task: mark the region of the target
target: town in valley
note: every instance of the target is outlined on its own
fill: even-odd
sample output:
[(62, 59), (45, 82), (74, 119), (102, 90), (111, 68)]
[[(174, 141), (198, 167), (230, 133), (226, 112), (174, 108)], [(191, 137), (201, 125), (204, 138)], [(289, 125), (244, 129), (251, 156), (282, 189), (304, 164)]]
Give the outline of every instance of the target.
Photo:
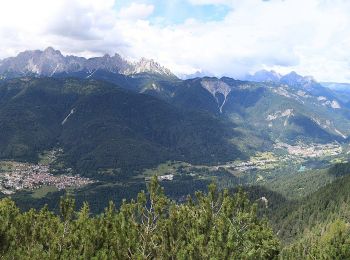
[(72, 173), (72, 169), (67, 169), (65, 174), (53, 174), (50, 164), (56, 159), (56, 155), (59, 151), (54, 150), (45, 154), (45, 160), (37, 164), (26, 163), (13, 161), (0, 161), (0, 193), (8, 195), (13, 194), (18, 191), (27, 190), (32, 191), (47, 186), (53, 187), (58, 190), (61, 190), (69, 188), (78, 188), (93, 183), (91, 179), (82, 177)]

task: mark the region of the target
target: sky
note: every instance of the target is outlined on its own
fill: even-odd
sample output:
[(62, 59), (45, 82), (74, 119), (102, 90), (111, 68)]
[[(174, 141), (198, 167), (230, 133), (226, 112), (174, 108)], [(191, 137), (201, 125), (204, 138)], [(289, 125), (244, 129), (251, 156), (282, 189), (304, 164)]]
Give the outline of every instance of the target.
[(198, 71), (219, 76), (229, 76), (238, 78), (261, 69), (274, 70), (284, 74), (294, 70), (303, 75), (311, 75), (320, 81), (350, 82), (350, 1), (346, 0), (128, 0), (57, 0), (53, 1), (43, 0), (0, 0), (0, 59), (15, 55), (21, 51), (35, 49), (44, 49), (49, 46), (59, 49), (62, 53), (90, 57), (118, 53), (128, 59), (135, 60), (142, 57), (151, 58), (170, 69), (177, 75), (191, 74)]

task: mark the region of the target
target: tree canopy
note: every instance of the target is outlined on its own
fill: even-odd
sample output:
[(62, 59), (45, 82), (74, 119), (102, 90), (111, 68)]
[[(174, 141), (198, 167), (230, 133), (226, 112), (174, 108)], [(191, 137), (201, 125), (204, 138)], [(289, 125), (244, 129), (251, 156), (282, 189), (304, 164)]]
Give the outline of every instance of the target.
[(92, 215), (89, 210), (89, 206), (86, 202), (79, 211), (75, 211), (74, 198), (69, 196), (62, 197), (60, 204), (60, 214), (56, 215), (45, 207), (40, 210), (32, 209), (26, 212), (21, 212), (10, 198), (0, 200), (0, 253), (4, 259), (135, 259), (273, 259), (279, 254), (279, 242), (266, 220), (257, 218), (257, 206), (250, 203), (245, 193), (241, 190), (231, 196), (228, 191), (219, 191), (214, 184), (210, 185), (208, 193), (197, 192), (195, 198), (188, 197), (187, 202), (179, 204), (166, 197), (155, 177), (148, 185), (148, 192), (140, 192), (136, 200), (129, 202), (124, 201), (121, 207), (117, 210), (112, 201), (101, 215)]

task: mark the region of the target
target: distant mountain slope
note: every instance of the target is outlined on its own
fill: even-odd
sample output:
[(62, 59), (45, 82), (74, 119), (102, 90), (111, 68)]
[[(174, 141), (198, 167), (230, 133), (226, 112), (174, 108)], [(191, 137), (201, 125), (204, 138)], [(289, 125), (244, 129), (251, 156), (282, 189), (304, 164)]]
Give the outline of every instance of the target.
[(347, 106), (350, 107), (350, 83), (341, 83), (325, 82), (320, 83), (325, 87), (330, 89), (337, 97), (339, 99), (343, 102), (346, 103)]
[(344, 141), (350, 134), (350, 111), (340, 100), (331, 95), (319, 96), (313, 88), (319, 88), (318, 84), (311, 89), (268, 82), (258, 82), (240, 81), (225, 77), (220, 79), (207, 77), (188, 80), (177, 86), (171, 100), (174, 104), (187, 109), (206, 111), (235, 123), (239, 128), (249, 136), (257, 136), (261, 139), (273, 141), (279, 140), (289, 143), (301, 141), (308, 142), (319, 142)]
[[(262, 83), (235, 80), (227, 77), (221, 79), (205, 77), (182, 81), (177, 79), (146, 73), (129, 76), (113, 73), (103, 70), (98, 70), (90, 78), (107, 81), (122, 86), (127, 89), (157, 97), (182, 109), (193, 111), (202, 111), (235, 123), (247, 138), (241, 144), (247, 148), (247, 143), (251, 143), (253, 150), (267, 149), (278, 139), (288, 143), (300, 141), (313, 142), (327, 142), (344, 140), (349, 134), (349, 113), (344, 104), (328, 92), (323, 96), (317, 95), (317, 91), (326, 92), (317, 84), (311, 89), (270, 82)], [(72, 74), (57, 74), (56, 77), (60, 76), (64, 77), (81, 76)]]
[(221, 162), (234, 159), (242, 155), (230, 140), (237, 135), (233, 129), (233, 125), (219, 120), (212, 116), (197, 112), (186, 112), (151, 96), (124, 91), (113, 85), (92, 80), (54, 79), (37, 79), (23, 78), (0, 83), (0, 158), (6, 158), (23, 159), (35, 161), (38, 152), (56, 145), (64, 147), (64, 160), (66, 164), (75, 168), (81, 173), (103, 169), (138, 169), (155, 165), (166, 160), (180, 160), (196, 163), (210, 163)]
[(337, 98), (335, 94), (322, 84), (318, 82), (311, 76), (302, 76), (293, 71), (285, 75), (282, 75), (273, 71), (261, 70), (252, 75), (248, 75), (244, 78), (249, 81), (258, 82), (268, 83), (283, 84), (298, 89), (302, 91), (306, 91), (311, 94), (316, 96), (323, 96), (329, 99), (333, 99)]
[(249, 76), (249, 81), (241, 81), (226, 77), (220, 79), (213, 77), (207, 77), (181, 80), (174, 76), (170, 71), (151, 60), (143, 59), (139, 62), (134, 63), (126, 61), (118, 55), (111, 57), (107, 55), (89, 59), (72, 56), (64, 56), (58, 51), (48, 47), (45, 51), (26, 51), (13, 58), (0, 61), (0, 74), (5, 82), (8, 78), (28, 75), (39, 77), (49, 77), (62, 79), (77, 78), (83, 80), (97, 80), (112, 83), (128, 90), (149, 95), (165, 101), (180, 110), (192, 111), (198, 113), (208, 113), (226, 122), (235, 124), (235, 129), (241, 133), (242, 137), (234, 142), (239, 142), (242, 149), (254, 151), (270, 149), (275, 142), (282, 141), (287, 143), (306, 142), (320, 142), (347, 141), (350, 134), (350, 103), (334, 91), (323, 86), (311, 77), (304, 77), (294, 72), (285, 75), (281, 75), (273, 71), (261, 71)]
[[(111, 82), (131, 90), (155, 96), (183, 109), (208, 112), (226, 119), (237, 124), (247, 136), (258, 135), (258, 139), (266, 145), (267, 140), (273, 141), (280, 139), (286, 142), (306, 141), (311, 142), (324, 142), (345, 140), (350, 134), (350, 113), (349, 106), (337, 97), (335, 93), (309, 78), (302, 77), (294, 73), (283, 78), (289, 85), (284, 83), (239, 81), (226, 77), (219, 79), (212, 77), (197, 78), (183, 81), (159, 75), (153, 75), (145, 73), (132, 76), (114, 74), (104, 71), (98, 71), (91, 77), (96, 79)], [(296, 83), (292, 84), (294, 77)]]
[(328, 82), (322, 82), (321, 85), (323, 85), (323, 86), (328, 88), (332, 90), (339, 91), (350, 91), (350, 83), (344, 83)]
[(25, 51), (20, 53), (15, 57), (10, 57), (0, 61), (0, 78), (12, 78), (24, 76), (42, 76), (51, 77), (61, 73), (69, 74), (74, 73), (87, 78), (91, 77), (96, 71), (101, 70), (124, 75), (133, 75), (141, 73), (147, 73), (176, 78), (176, 76), (168, 69), (160, 65), (154, 61), (143, 58), (139, 61), (135, 62), (130, 62), (122, 58), (118, 53), (113, 56), (105, 55), (102, 57), (96, 57), (87, 59), (82, 57), (72, 56), (63, 56), (60, 51), (54, 49), (50, 47), (42, 51), (38, 50), (32, 51)]
[(247, 75), (244, 79), (249, 81), (262, 82), (279, 82), (282, 76), (282, 75), (272, 70), (270, 71), (265, 70), (261, 70), (256, 72), (252, 75)]

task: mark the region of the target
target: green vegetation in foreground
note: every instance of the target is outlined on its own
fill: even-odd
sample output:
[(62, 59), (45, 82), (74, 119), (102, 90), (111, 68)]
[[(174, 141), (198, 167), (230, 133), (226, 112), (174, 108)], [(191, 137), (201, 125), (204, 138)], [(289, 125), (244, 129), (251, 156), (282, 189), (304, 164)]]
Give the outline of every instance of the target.
[[(0, 223), (7, 223), (0, 226), (0, 254), (5, 259), (22, 258), (48, 258), (52, 259), (72, 257), (106, 259), (124, 259), (128, 257), (135, 259), (147, 259), (144, 254), (157, 259), (226, 259), (269, 259), (273, 258), (288, 259), (350, 259), (350, 227), (348, 223), (350, 217), (349, 200), (350, 180), (349, 172), (350, 163), (332, 166), (328, 171), (315, 171), (314, 181), (322, 175), (335, 177), (333, 182), (324, 186), (304, 197), (296, 200), (289, 200), (280, 194), (269, 190), (262, 186), (246, 187), (250, 201), (255, 201), (257, 205), (250, 204), (248, 198), (240, 191), (231, 193), (219, 192), (211, 185), (208, 194), (197, 192), (195, 199), (184, 199), (183, 194), (188, 194), (196, 190), (204, 190), (204, 180), (196, 184), (194, 180), (185, 180), (163, 181), (162, 185), (169, 196), (165, 196), (154, 176), (149, 186), (149, 193), (139, 193), (137, 199), (129, 203), (123, 202), (117, 211), (113, 202), (101, 215), (93, 215), (92, 209), (107, 205), (106, 198), (117, 198), (116, 203), (120, 199), (134, 194), (145, 186), (129, 186), (125, 184), (94, 184), (90, 187), (74, 192), (77, 204), (82, 209), (75, 213), (72, 198), (66, 198), (60, 203), (60, 208), (52, 207), (54, 196), (64, 195), (63, 191), (49, 193), (36, 201), (42, 201), (38, 204), (49, 203), (56, 213), (50, 212), (47, 207), (40, 210), (30, 209), (22, 214), (10, 199), (0, 200)], [(267, 219), (280, 238), (280, 243), (268, 226)], [(314, 173), (305, 171), (301, 173), (306, 179)], [(311, 180), (304, 185), (308, 190), (313, 184)], [(178, 199), (182, 204), (171, 201), (169, 197)], [(27, 200), (17, 202), (24, 204)], [(147, 221), (155, 217), (155, 221)], [(263, 214), (268, 217), (262, 219)], [(167, 169), (164, 164), (161, 168)], [(60, 210), (62, 215), (57, 215)], [(84, 200), (90, 203), (91, 207)]]
[(316, 230), (324, 230), (325, 226), (338, 219), (348, 222), (350, 218), (350, 197), (349, 193), (350, 189), (350, 175), (340, 178), (329, 184), (321, 188), (315, 192), (297, 201), (292, 204), (288, 204), (272, 214), (273, 220), (280, 232), (279, 232), (284, 241), (288, 242), (295, 241), (310, 231), (321, 225), (324, 228), (319, 228)]
[(148, 193), (140, 192), (136, 201), (124, 202), (118, 211), (111, 202), (102, 215), (91, 217), (87, 202), (77, 213), (74, 209), (74, 199), (67, 197), (62, 199), (60, 205), (60, 216), (54, 214), (45, 207), (38, 211), (32, 209), (22, 214), (11, 199), (0, 200), (0, 253), (4, 259), (142, 259), (271, 259), (277, 257), (279, 250), (279, 242), (265, 220), (260, 220), (256, 215), (257, 207), (249, 203), (248, 198), (241, 191), (231, 196), (227, 191), (219, 192), (214, 185), (210, 185), (208, 194), (197, 192), (195, 200), (189, 198), (185, 204), (177, 204), (166, 197), (156, 178), (153, 178), (149, 186)]
[(304, 238), (297, 242), (283, 249), (281, 253), (281, 258), (284, 259), (349, 259), (350, 255), (350, 227), (348, 223), (343, 220), (338, 219), (325, 226), (318, 226), (313, 232), (309, 232)]

